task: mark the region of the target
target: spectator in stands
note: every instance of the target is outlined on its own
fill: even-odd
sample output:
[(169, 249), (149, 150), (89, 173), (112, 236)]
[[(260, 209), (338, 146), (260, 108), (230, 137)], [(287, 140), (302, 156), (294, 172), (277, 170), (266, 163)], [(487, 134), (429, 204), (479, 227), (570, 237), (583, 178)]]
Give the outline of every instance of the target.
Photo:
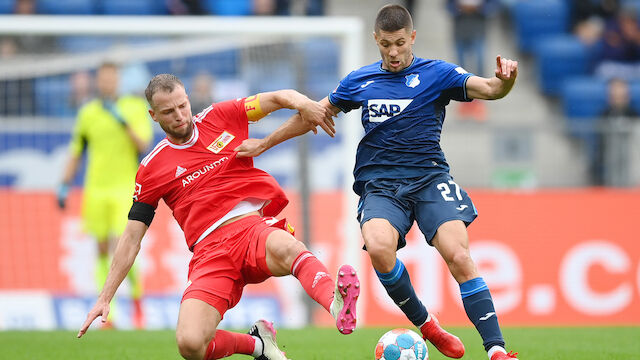
[(597, 128), (597, 134), (594, 155), (590, 158), (591, 162), (589, 168), (593, 185), (608, 185), (619, 186), (628, 184), (629, 150), (629, 128), (632, 123), (640, 120), (637, 113), (631, 105), (631, 101), (629, 85), (624, 79), (616, 78), (610, 81), (608, 87), (608, 104), (600, 119)]
[(584, 43), (588, 45), (594, 44), (601, 38), (604, 27), (604, 24), (612, 19), (619, 10), (619, 0), (571, 0), (571, 7), (572, 11), (571, 18), (571, 26), (575, 35)]
[[(280, 16), (285, 15), (300, 15), (321, 16), (325, 14), (325, 0), (308, 0), (304, 1), (278, 0), (254, 0), (254, 13), (258, 15), (269, 15), (263, 11), (271, 7), (272, 11), (271, 15), (276, 15)], [(268, 1), (272, 3), (272, 5), (267, 6)]]
[(619, 12), (615, 18), (608, 22), (605, 28), (602, 39), (600, 52), (596, 67), (596, 74), (604, 78), (609, 79), (617, 77), (629, 79), (640, 78), (640, 28), (637, 18), (637, 10), (633, 7), (625, 7)]
[[(448, 0), (447, 5), (450, 12), (453, 18), (453, 32), (458, 64), (467, 70), (482, 77), (484, 70), (485, 46), (486, 32), (488, 20), (488, 16), (494, 4), (492, 0)], [(467, 116), (475, 119), (479, 121), (484, 121), (486, 117), (486, 109), (483, 102), (479, 101), (464, 103), (459, 105), (459, 111), (461, 116)]]
[(276, 15), (277, 4), (275, 0), (253, 0), (253, 14), (260, 16), (271, 16)]
[(91, 75), (88, 71), (79, 71), (71, 75), (70, 79), (71, 85), (71, 91), (70, 104), (73, 109), (78, 109), (91, 100), (92, 94), (93, 92), (91, 83), (92, 79)]
[(214, 78), (207, 72), (200, 72), (193, 78), (192, 91), (189, 97), (191, 103), (192, 109), (196, 114), (200, 112), (211, 105), (214, 98)]
[[(87, 154), (87, 168), (85, 176), (82, 211), (84, 229), (97, 240), (98, 256), (96, 267), (96, 281), (99, 288), (104, 284), (109, 268), (109, 253), (114, 241), (124, 230), (131, 202), (131, 195), (140, 155), (146, 151), (152, 137), (151, 121), (148, 117), (146, 102), (142, 98), (131, 96), (118, 96), (119, 69), (114, 63), (103, 63), (96, 73), (98, 97), (86, 104), (79, 110), (76, 124), (73, 131), (70, 146), (70, 157), (65, 168), (62, 181), (57, 193), (58, 204), (61, 209), (65, 209), (69, 191), (85, 150)], [(129, 273), (134, 303), (134, 321), (136, 326), (142, 326), (141, 304), (142, 284), (135, 270)]]
[[(21, 36), (10, 37), (15, 43), (18, 54), (45, 54), (55, 52), (55, 41), (51, 36), (31, 35), (23, 35)], [(19, 15), (36, 15), (36, 4), (35, 0), (16, 0), (14, 11), (14, 14)]]
[(206, 15), (208, 14), (202, 5), (200, 0), (168, 0), (167, 5), (168, 3), (169, 12), (174, 15)]

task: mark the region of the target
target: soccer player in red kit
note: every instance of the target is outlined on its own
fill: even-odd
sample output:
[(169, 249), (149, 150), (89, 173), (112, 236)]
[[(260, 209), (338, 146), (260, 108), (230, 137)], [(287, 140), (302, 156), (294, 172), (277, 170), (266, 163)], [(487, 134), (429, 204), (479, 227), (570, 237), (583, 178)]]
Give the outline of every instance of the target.
[(296, 109), (301, 116), (294, 116), (288, 122), (312, 123), (331, 122), (331, 114), (320, 104), (293, 90), (281, 90), (213, 104), (194, 117), (184, 86), (178, 78), (169, 74), (159, 74), (151, 80), (146, 90), (146, 97), (151, 107), (150, 114), (167, 135), (141, 162), (136, 178), (134, 199), (125, 231), (118, 243), (109, 274), (103, 289), (78, 334), (80, 338), (99, 315), (104, 322), (109, 312), (109, 303), (134, 261), (140, 247), (140, 243), (153, 218), (159, 200), (163, 198), (184, 232), (188, 247), (194, 253), (189, 268), (189, 281), (181, 302), (176, 334), (180, 354), (187, 359), (218, 359), (234, 354), (247, 354), (263, 360), (286, 360), (285, 356), (278, 348), (272, 323), (260, 319), (246, 335), (216, 329), (225, 312), (237, 304), (245, 284), (261, 282), (272, 276), (294, 275), (309, 295), (332, 315), (340, 332), (347, 335), (354, 330), (356, 319), (355, 306), (359, 291), (359, 283), (354, 269), (347, 264), (340, 267), (335, 284), (324, 265), (295, 238), (291, 227), (286, 221), (273, 218), (289, 203), (287, 197), (272, 176), (254, 167), (252, 157), (237, 157), (248, 138), (248, 123), (259, 120), (271, 112), (283, 108)]

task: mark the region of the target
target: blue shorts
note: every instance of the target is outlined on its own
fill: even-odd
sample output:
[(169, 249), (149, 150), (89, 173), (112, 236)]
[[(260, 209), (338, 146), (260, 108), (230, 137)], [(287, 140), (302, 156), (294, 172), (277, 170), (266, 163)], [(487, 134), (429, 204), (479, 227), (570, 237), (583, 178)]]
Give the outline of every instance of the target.
[(468, 226), (477, 216), (477, 211), (468, 194), (454, 182), (452, 177), (447, 173), (432, 173), (420, 178), (400, 179), (374, 179), (366, 182), (358, 207), (358, 219), (361, 227), (367, 221), (374, 218), (380, 218), (388, 220), (399, 233), (398, 250), (406, 245), (405, 237), (415, 220), (430, 246), (440, 224), (453, 220), (461, 220)]

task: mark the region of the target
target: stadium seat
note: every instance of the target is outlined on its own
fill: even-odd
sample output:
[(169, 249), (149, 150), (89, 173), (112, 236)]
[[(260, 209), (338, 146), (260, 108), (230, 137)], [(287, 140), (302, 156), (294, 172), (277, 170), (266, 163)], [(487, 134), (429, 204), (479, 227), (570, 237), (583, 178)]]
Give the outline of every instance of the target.
[(567, 32), (569, 28), (569, 17), (568, 8), (566, 2), (561, 0), (523, 0), (516, 3), (513, 7), (513, 16), (520, 50), (526, 53), (532, 52), (536, 40), (544, 36), (556, 34), (561, 34)]
[(71, 107), (70, 102), (71, 86), (68, 76), (54, 76), (50, 77), (36, 78), (35, 87), (36, 113), (41, 116), (62, 117), (71, 117), (75, 115), (75, 110)]
[(185, 75), (194, 75), (202, 71), (206, 71), (216, 76), (227, 77), (232, 77), (237, 75), (239, 71), (238, 66), (240, 62), (240, 55), (238, 50), (227, 50), (209, 54), (190, 56), (185, 59), (183, 71)]
[(0, 14), (12, 14), (14, 11), (15, 4), (15, 0), (0, 0)]
[(213, 15), (228, 16), (243, 16), (252, 14), (252, 1), (248, 0), (205, 0), (201, 3), (205, 10), (206, 10)]
[(587, 47), (583, 44), (575, 37), (567, 34), (568, 35), (553, 35), (544, 37), (536, 40), (534, 51), (537, 57), (539, 83), (543, 92), (548, 95), (559, 95), (562, 90), (563, 81), (568, 77), (584, 75), (588, 72), (590, 61), (590, 56)]
[(106, 15), (154, 15), (167, 14), (168, 10), (162, 1), (152, 0), (110, 0), (106, 1), (103, 1), (101, 7), (101, 12)]
[(640, 11), (640, 0), (623, 0), (620, 2), (620, 6), (623, 8), (628, 7), (632, 7), (634, 8), (638, 11)]
[(94, 0), (66, 0), (62, 1), (58, 0), (37, 0), (37, 13), (42, 14), (51, 14), (60, 15), (64, 14), (73, 15), (77, 15), (96, 14), (96, 4)]
[(634, 110), (639, 114), (640, 114), (640, 83), (639, 81), (635, 81), (630, 84), (630, 90), (631, 104)]
[(265, 92), (291, 88), (296, 88), (296, 73), (291, 71), (291, 66), (280, 62), (262, 62), (258, 63), (252, 63), (247, 65), (243, 74), (245, 76), (245, 80), (249, 87), (249, 94), (255, 94)]
[(169, 73), (176, 73), (177, 76), (181, 75), (173, 71), (172, 62), (171, 60), (156, 60), (158, 61), (153, 61), (146, 63), (148, 69), (152, 76), (154, 76), (158, 74)]
[(585, 138), (595, 128), (595, 124), (599, 117), (606, 108), (607, 104), (607, 85), (605, 81), (601, 79), (593, 77), (578, 77), (565, 80), (562, 90), (562, 95), (565, 114), (567, 118), (567, 125), (570, 135), (580, 138)]

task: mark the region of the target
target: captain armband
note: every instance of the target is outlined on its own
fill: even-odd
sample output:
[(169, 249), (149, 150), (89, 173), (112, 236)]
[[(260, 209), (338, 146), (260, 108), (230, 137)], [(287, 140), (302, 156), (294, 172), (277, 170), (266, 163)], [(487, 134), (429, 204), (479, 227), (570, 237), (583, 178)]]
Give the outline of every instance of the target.
[(268, 114), (263, 113), (260, 103), (260, 94), (249, 96), (249, 97), (245, 98), (244, 106), (247, 117), (250, 122), (256, 122)]
[(142, 202), (134, 202), (129, 212), (128, 217), (129, 220), (136, 220), (142, 222), (148, 226), (150, 226), (155, 214), (155, 210), (153, 206)]

